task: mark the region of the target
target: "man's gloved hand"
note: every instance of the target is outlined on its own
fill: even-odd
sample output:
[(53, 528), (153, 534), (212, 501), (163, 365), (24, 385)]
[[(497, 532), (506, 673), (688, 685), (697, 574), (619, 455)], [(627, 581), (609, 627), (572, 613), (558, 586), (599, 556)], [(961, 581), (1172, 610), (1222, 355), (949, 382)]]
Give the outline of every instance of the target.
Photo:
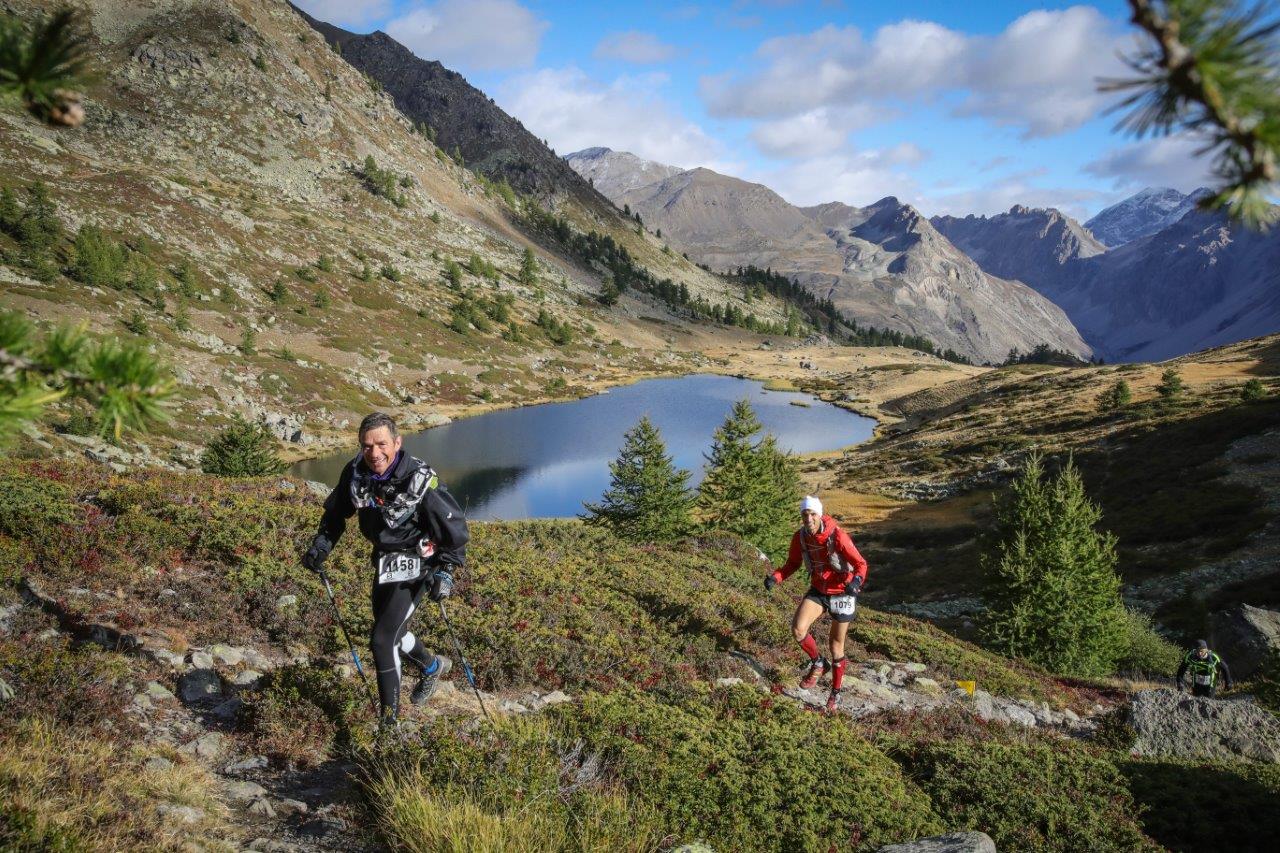
[(764, 579), (764, 587), (766, 592), (771, 591), (778, 582), (773, 573), (767, 574)]
[(428, 594), (430, 599), (437, 602), (441, 601), (451, 595), (454, 582), (452, 574), (448, 570), (442, 569), (438, 569), (434, 575), (431, 582), (431, 586)]
[(318, 573), (322, 571), (323, 565), (334, 545), (322, 534), (316, 534), (310, 546), (303, 556), (301, 561), (304, 567), (314, 572)]
[(863, 581), (860, 576), (855, 576), (847, 582), (845, 586), (845, 593), (849, 595), (857, 595), (861, 592)]

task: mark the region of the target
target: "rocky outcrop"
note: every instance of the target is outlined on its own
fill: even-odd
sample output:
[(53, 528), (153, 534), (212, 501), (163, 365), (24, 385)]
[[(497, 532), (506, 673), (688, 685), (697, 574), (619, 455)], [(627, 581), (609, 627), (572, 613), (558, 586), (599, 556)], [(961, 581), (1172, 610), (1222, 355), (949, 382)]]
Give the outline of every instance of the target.
[(394, 99), (397, 107), (414, 122), (425, 122), (431, 126), (437, 145), (447, 152), (460, 151), (465, 163), (493, 179), (504, 179), (516, 189), (546, 199), (569, 195), (599, 215), (616, 216), (613, 206), (518, 120), (499, 108), (488, 95), (468, 83), (463, 76), (437, 62), (417, 57), (409, 49), (381, 31), (365, 35), (352, 33), (318, 20), (299, 10), (299, 14), (329, 42), (353, 67), (377, 81)]
[(1211, 647), (1224, 658), (1236, 679), (1247, 679), (1257, 672), (1269, 655), (1280, 654), (1280, 612), (1245, 605), (1241, 605), (1227, 611), (1215, 614), (1211, 617), (1210, 639)]
[(1280, 763), (1280, 719), (1248, 701), (1228, 701), (1191, 696), (1166, 689), (1141, 691), (1134, 696), (1130, 712), (1130, 723), (1137, 735), (1132, 750), (1137, 755), (1219, 760), (1247, 759), (1261, 762)]
[(952, 833), (920, 839), (914, 841), (890, 845), (879, 848), (878, 853), (996, 853), (997, 849), (993, 840), (986, 833), (973, 831)]

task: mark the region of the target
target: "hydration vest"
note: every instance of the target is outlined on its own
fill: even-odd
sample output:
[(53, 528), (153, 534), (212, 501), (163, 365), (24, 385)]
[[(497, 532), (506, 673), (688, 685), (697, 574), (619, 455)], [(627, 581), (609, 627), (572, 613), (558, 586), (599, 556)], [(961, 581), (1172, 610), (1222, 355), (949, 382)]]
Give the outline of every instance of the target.
[[(848, 561), (837, 549), (837, 535), (834, 529), (826, 540), (827, 557), (825, 567), (835, 572), (848, 573), (853, 571)], [(819, 543), (803, 526), (800, 531), (801, 537), (801, 549), (803, 561), (807, 571), (812, 575), (815, 570), (808, 543), (812, 542), (816, 547)]]
[(1195, 676), (1208, 676), (1210, 685), (1215, 685), (1220, 657), (1211, 650), (1207, 658), (1202, 659), (1197, 656), (1195, 651), (1187, 652), (1184, 662), (1187, 666), (1195, 682)]
[(432, 468), (414, 457), (410, 457), (409, 463), (414, 466), (407, 483), (401, 489), (392, 481), (379, 481), (368, 471), (357, 464), (351, 480), (350, 491), (352, 503), (358, 509), (379, 509), (386, 527), (395, 528), (412, 516), (427, 493), (438, 485), (438, 477)]

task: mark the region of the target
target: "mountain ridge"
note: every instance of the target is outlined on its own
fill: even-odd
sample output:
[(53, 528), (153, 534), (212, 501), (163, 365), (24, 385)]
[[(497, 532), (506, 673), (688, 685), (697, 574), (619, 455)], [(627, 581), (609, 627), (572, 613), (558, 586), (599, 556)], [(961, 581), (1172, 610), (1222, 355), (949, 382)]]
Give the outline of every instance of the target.
[[(982, 362), (1001, 362), (1012, 348), (1029, 350), (1042, 343), (1086, 357), (1092, 352), (1061, 310), (1021, 283), (990, 276), (950, 244), (919, 212), (889, 196), (864, 209), (832, 205), (801, 209), (790, 204), (769, 187), (698, 167), (614, 194), (613, 201), (638, 212), (651, 227), (661, 228), (665, 238), (701, 262), (720, 269), (749, 265), (771, 268), (793, 278), (858, 321), (924, 336)], [(632, 155), (614, 158), (621, 170)], [(572, 164), (583, 159), (572, 153), (565, 158)], [(630, 179), (617, 181), (610, 186), (632, 185)]]

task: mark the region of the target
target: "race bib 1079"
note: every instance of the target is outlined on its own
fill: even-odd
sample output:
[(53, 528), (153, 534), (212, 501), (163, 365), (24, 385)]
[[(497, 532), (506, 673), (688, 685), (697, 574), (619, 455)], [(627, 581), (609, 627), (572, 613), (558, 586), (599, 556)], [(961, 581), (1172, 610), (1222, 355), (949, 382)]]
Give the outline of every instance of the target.
[(854, 613), (856, 605), (856, 597), (851, 595), (839, 595), (830, 597), (830, 611), (832, 615), (849, 616)]

